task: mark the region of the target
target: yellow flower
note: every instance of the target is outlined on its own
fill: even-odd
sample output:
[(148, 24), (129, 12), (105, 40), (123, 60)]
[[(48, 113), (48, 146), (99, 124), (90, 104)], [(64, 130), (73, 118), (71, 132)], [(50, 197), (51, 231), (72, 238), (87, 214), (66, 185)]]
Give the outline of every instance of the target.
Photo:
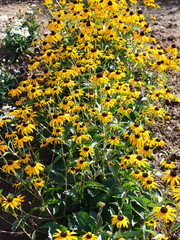
[(128, 228), (129, 220), (126, 216), (120, 215), (112, 215), (112, 219), (111, 222), (112, 220), (112, 225), (116, 225), (118, 229), (119, 228), (123, 228), (121, 227)]
[(80, 157), (78, 160), (77, 165), (76, 163), (77, 168), (83, 169), (84, 168), (90, 165), (90, 163), (89, 162), (85, 160)]
[(114, 136), (111, 136), (108, 140), (109, 143), (113, 145), (118, 145), (120, 141), (120, 137), (116, 136), (112, 135)]
[(171, 169), (172, 168), (176, 168), (176, 162), (169, 160), (163, 160), (161, 163), (161, 164), (163, 167)]
[(20, 168), (19, 161), (18, 160), (14, 161), (12, 160), (8, 160), (6, 164), (2, 166), (2, 169), (6, 170), (8, 173), (13, 172), (14, 174), (15, 170), (15, 169), (19, 169)]
[(169, 171), (171, 170), (164, 172), (167, 174), (163, 176), (162, 179), (163, 180), (167, 182), (168, 183), (170, 183), (170, 186), (173, 186), (177, 184), (178, 186), (180, 183), (180, 176), (178, 176), (175, 170), (173, 170)]
[(146, 226), (155, 227), (157, 226), (158, 223), (159, 225), (159, 221), (154, 219), (149, 220), (144, 222), (148, 225)]
[(74, 139), (75, 139), (76, 144), (81, 144), (83, 139), (86, 140), (88, 140), (92, 137), (88, 134), (84, 134), (80, 132), (77, 132), (77, 134), (71, 137)]
[(173, 221), (176, 216), (176, 215), (177, 214), (173, 213), (177, 211), (168, 205), (163, 205), (159, 207), (156, 207), (152, 210), (155, 212), (154, 215), (156, 218), (160, 218), (161, 219), (166, 223), (169, 221), (167, 220)]
[(78, 234), (75, 232), (71, 232), (67, 230), (68, 231), (62, 231), (58, 229), (56, 229), (57, 232), (52, 235), (54, 236), (51, 236), (56, 238), (53, 240), (78, 240), (78, 238), (74, 235)]
[(8, 150), (8, 146), (6, 145), (4, 141), (0, 141), (0, 155), (1, 155), (7, 151)]
[(18, 131), (18, 133), (25, 135), (26, 135), (33, 132), (33, 129), (35, 129), (35, 125), (27, 123), (26, 124), (25, 122), (21, 124), (16, 126), (16, 128)]
[(80, 151), (80, 155), (84, 157), (88, 157), (89, 155), (93, 154), (94, 150), (91, 146), (87, 146), (83, 145), (83, 147), (78, 151)]
[(90, 240), (88, 239), (92, 240), (96, 240), (97, 238), (98, 237), (94, 234), (90, 232), (87, 233), (82, 236), (82, 240)]
[(142, 147), (138, 149), (137, 148), (137, 152), (141, 154), (145, 157), (151, 157), (152, 153), (152, 149), (151, 151), (150, 146), (146, 145)]
[(105, 122), (109, 122), (112, 118), (112, 113), (110, 112), (103, 112), (99, 114), (99, 116), (100, 120), (104, 123)]
[(33, 183), (36, 187), (40, 187), (44, 186), (45, 182), (42, 178), (35, 178), (37, 179), (33, 179)]
[(19, 204), (20, 206), (22, 201), (23, 203), (24, 196), (18, 195), (17, 197), (9, 196), (8, 196), (3, 200), (2, 205), (3, 206), (5, 206), (5, 210), (6, 209), (10, 207), (13, 209), (19, 206)]
[(155, 182), (152, 180), (145, 180), (147, 181), (143, 181), (142, 184), (145, 189), (147, 189), (154, 188), (154, 189), (158, 187), (159, 185)]
[(31, 165), (26, 166), (24, 170), (26, 173), (26, 174), (30, 176), (35, 175), (39, 175), (40, 171), (44, 171), (45, 166), (44, 165), (40, 163), (36, 163), (35, 161), (31, 161), (30, 164)]
[(33, 141), (33, 137), (32, 136), (28, 136), (18, 135), (19, 136), (15, 137), (14, 141), (14, 145), (19, 148), (23, 148), (24, 146), (24, 142)]

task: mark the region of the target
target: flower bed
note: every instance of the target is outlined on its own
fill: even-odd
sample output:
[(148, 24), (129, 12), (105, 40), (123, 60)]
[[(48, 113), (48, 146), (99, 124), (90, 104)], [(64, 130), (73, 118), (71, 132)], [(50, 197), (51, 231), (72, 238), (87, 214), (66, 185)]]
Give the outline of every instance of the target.
[[(178, 49), (173, 45), (164, 49), (158, 45), (144, 16), (138, 1), (99, 1), (91, 0), (84, 3), (75, 1), (68, 3), (64, 1), (59, 1), (54, 5), (51, 0), (45, 0), (42, 4), (47, 6), (52, 16), (47, 25), (48, 32), (42, 37), (35, 39), (32, 43), (36, 54), (32, 57), (28, 69), (28, 78), (21, 81), (7, 93), (11, 100), (10, 107), (6, 106), (0, 122), (2, 133), (0, 147), (2, 171), (9, 174), (7, 181), (13, 184), (14, 192), (4, 195), (5, 189), (1, 193), (2, 210), (9, 212), (17, 219), (12, 228), (21, 227), (25, 235), (30, 239), (36, 239), (36, 232), (43, 232), (47, 239), (83, 239), (102, 240), (113, 239), (171, 239), (172, 234), (180, 227), (177, 221), (179, 209), (179, 178), (176, 162), (170, 161), (167, 154), (167, 159), (159, 159), (159, 163), (154, 163), (157, 152), (163, 151), (164, 141), (158, 137), (150, 129), (154, 122), (163, 122), (170, 118), (165, 101), (169, 100), (180, 101), (169, 89), (166, 75), (166, 71), (179, 71)], [(26, 191), (32, 198), (29, 202), (30, 210), (26, 211), (23, 206), (26, 202)], [(146, 0), (143, 4), (158, 7), (153, 0)]]

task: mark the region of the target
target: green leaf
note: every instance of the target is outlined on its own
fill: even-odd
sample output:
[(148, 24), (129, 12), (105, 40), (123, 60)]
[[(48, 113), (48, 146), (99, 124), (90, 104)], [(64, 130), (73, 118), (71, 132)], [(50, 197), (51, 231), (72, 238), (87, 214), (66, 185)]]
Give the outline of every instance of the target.
[(142, 230), (138, 230), (140, 231), (129, 231), (121, 232), (121, 233), (117, 235), (117, 238), (121, 237), (125, 238), (129, 238), (136, 237), (136, 238), (142, 236)]
[(172, 233), (178, 229), (180, 228), (180, 223), (179, 223), (175, 224), (175, 225), (171, 227), (170, 232), (171, 233)]

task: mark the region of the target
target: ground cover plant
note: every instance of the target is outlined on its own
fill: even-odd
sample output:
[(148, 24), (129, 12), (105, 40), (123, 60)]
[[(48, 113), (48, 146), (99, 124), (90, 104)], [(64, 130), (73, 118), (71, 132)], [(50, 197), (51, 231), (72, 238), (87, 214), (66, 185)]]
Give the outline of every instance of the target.
[[(17, 78), (17, 83), (8, 93), (8, 104), (2, 108), (0, 121), (1, 133), (0, 147), (1, 161), (1, 178), (13, 186), (14, 192), (9, 192), (2, 187), (1, 194), (1, 210), (13, 215), (16, 220), (12, 227), (13, 232), (20, 228), (27, 239), (38, 239), (39, 232), (45, 235), (44, 239), (67, 240), (81, 239), (85, 240), (130, 239), (177, 239), (179, 208), (179, 182), (180, 178), (177, 171), (177, 163), (171, 160), (167, 152), (166, 157), (157, 161), (156, 154), (162, 150), (166, 142), (150, 130), (155, 121), (163, 123), (170, 118), (165, 100), (178, 102), (179, 98), (174, 95), (168, 85), (166, 71), (180, 71), (177, 46), (169, 46), (165, 49), (158, 45), (142, 12), (140, 2), (135, 0), (103, 1), (90, 0), (83, 3), (76, 1), (70, 2), (45, 0), (42, 5), (46, 5), (51, 16), (47, 26), (48, 32), (33, 41), (34, 53), (28, 66), (26, 79)], [(153, 0), (144, 0), (143, 4), (158, 7)]]

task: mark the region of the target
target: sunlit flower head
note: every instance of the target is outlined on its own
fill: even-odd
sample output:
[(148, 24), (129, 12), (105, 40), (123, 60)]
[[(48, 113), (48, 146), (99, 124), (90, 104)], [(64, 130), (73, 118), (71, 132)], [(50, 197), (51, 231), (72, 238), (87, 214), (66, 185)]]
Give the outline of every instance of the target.
[(167, 174), (163, 176), (162, 179), (163, 180), (167, 183), (169, 183), (171, 187), (172, 186), (173, 186), (177, 184), (178, 186), (180, 183), (180, 175), (179, 177), (175, 170), (170, 170), (172, 171), (168, 171), (164, 172)]
[(154, 207), (153, 212), (155, 212), (154, 215), (157, 219), (161, 219), (166, 223), (169, 221), (167, 220), (173, 221), (174, 219), (177, 215), (174, 213), (177, 211), (168, 205), (163, 205), (159, 207)]
[(98, 237), (94, 234), (90, 232), (87, 233), (82, 236), (82, 240), (90, 240), (88, 239), (92, 240), (96, 240), (97, 238)]
[(53, 240), (78, 240), (78, 239), (75, 235), (78, 233), (74, 232), (70, 232), (69, 230), (65, 231), (62, 231), (58, 229), (56, 229), (56, 231), (53, 235), (52, 237), (56, 239)]
[(116, 225), (118, 229), (119, 228), (123, 228), (121, 227), (128, 228), (129, 220), (126, 216), (120, 215), (112, 215), (112, 220), (111, 218), (112, 224), (112, 225)]

